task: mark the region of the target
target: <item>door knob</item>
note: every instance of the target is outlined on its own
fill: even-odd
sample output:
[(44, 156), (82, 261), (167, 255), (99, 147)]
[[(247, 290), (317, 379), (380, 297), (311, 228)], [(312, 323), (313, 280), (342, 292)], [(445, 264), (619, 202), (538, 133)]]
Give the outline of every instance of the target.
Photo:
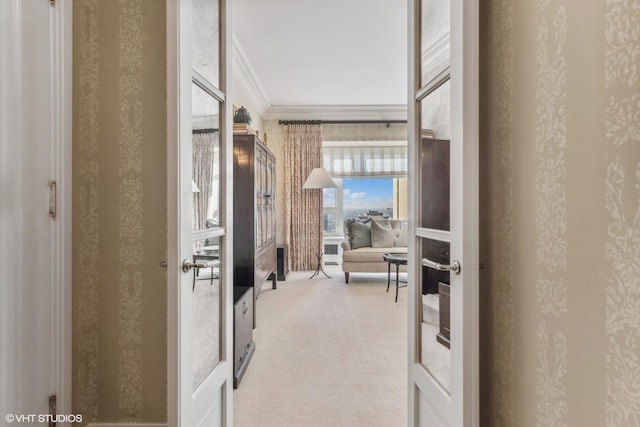
[(425, 258), (422, 258), (422, 265), (439, 271), (450, 271), (457, 275), (460, 274), (461, 266), (459, 262), (455, 260), (450, 264), (440, 264)]
[(202, 262), (193, 262), (193, 261), (189, 259), (185, 259), (183, 262), (182, 267), (183, 272), (187, 273), (188, 272), (193, 268), (198, 269), (208, 268), (210, 266), (206, 263)]

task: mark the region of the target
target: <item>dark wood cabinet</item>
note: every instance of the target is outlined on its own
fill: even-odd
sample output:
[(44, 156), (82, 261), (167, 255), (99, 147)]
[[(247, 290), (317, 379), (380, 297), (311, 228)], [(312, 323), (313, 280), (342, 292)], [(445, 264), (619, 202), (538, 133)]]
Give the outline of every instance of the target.
[(234, 364), (234, 388), (237, 388), (243, 375), (254, 352), (255, 348), (255, 344), (252, 338), (253, 324), (253, 288), (248, 286), (234, 286)]
[(286, 277), (288, 273), (287, 247), (288, 246), (283, 245), (281, 246), (277, 246), (277, 280), (282, 281), (286, 280)]
[(272, 280), (272, 287), (276, 289), (276, 229), (275, 206), (276, 202), (275, 179), (275, 155), (254, 135), (246, 134), (234, 134), (234, 165), (233, 169), (234, 189), (234, 224), (233, 228), (234, 240), (233, 262), (234, 266), (234, 286), (248, 286), (253, 288), (254, 301), (253, 306), (253, 326), (256, 326), (255, 306), (262, 286), (266, 280)]

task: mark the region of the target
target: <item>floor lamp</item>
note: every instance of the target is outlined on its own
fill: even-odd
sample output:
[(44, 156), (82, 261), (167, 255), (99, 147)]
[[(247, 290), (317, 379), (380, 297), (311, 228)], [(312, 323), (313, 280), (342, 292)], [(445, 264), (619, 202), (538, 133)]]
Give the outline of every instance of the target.
[[(314, 168), (303, 185), (302, 189), (314, 189), (337, 188), (337, 185), (325, 169), (320, 167), (321, 168)], [(309, 279), (313, 278), (321, 272), (328, 278), (331, 278), (324, 270), (322, 262), (323, 250), (317, 251), (318, 263), (315, 271)], [(323, 215), (322, 196), (321, 192), (319, 205), (320, 209), (320, 221), (322, 222)], [(320, 244), (322, 245), (322, 235), (320, 236), (321, 240)]]

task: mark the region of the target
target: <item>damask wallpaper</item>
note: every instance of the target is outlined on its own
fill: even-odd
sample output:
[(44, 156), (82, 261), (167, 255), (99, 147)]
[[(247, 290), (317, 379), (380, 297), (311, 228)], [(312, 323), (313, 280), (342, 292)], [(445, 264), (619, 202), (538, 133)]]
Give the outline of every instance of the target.
[(608, 339), (606, 361), (606, 417), (608, 425), (617, 426), (640, 425), (640, 1), (607, 0), (605, 14), (604, 94), (606, 101), (604, 143), (602, 149), (606, 159), (605, 206), (608, 215), (606, 243), (604, 249), (606, 272), (606, 333)]
[(567, 144), (567, 83), (566, 46), (567, 39), (566, 8), (562, 1), (537, 1), (537, 32), (536, 59), (538, 63), (536, 85), (537, 116), (536, 121), (536, 261), (538, 268), (536, 283), (537, 321), (537, 406), (536, 417), (539, 425), (567, 425), (567, 409), (565, 383), (567, 371), (567, 346), (566, 335), (567, 289), (566, 279), (567, 267), (567, 220), (566, 173), (565, 156)]
[(74, 2), (74, 55), (73, 236), (73, 413), (83, 414), (83, 422), (163, 422), (166, 418), (166, 273), (159, 263), (166, 258), (166, 25), (164, 4), (151, 0), (122, 0), (116, 1), (83, 0)]
[(483, 426), (640, 426), (640, 30), (640, 3), (636, 0), (600, 0), (592, 2), (572, 2), (565, 0), (481, 0), (481, 46), (485, 46), (481, 60), (481, 101), (482, 145), (481, 198), (487, 205), (482, 211), (481, 334), (481, 415)]

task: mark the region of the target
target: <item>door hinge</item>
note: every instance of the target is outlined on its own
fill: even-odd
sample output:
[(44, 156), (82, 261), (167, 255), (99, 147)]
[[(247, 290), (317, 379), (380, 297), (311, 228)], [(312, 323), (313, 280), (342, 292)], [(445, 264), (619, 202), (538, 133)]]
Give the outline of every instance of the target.
[(51, 217), (55, 219), (57, 214), (57, 184), (55, 180), (53, 180), (49, 182), (49, 213)]
[(50, 414), (48, 426), (51, 427), (56, 427), (57, 423), (56, 419), (57, 411), (57, 398), (56, 394), (53, 394), (49, 396), (49, 416)]

